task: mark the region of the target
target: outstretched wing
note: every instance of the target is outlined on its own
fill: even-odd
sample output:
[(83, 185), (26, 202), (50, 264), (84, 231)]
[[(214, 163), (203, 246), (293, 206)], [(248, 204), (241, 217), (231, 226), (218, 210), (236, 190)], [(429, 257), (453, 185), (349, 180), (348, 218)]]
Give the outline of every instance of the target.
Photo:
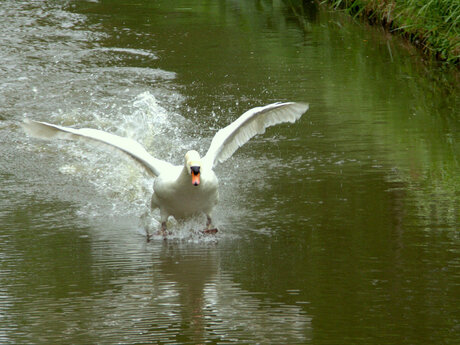
[(246, 112), (235, 121), (226, 127), (218, 131), (212, 140), (211, 144), (206, 154), (202, 159), (213, 167), (225, 161), (240, 147), (257, 134), (263, 134), (266, 128), (284, 122), (294, 122), (300, 118), (309, 108), (309, 104), (291, 102), (281, 103), (280, 102), (260, 107), (254, 108)]
[(102, 143), (110, 146), (122, 151), (137, 161), (153, 175), (158, 176), (163, 171), (172, 167), (170, 163), (154, 158), (147, 152), (143, 146), (133, 139), (122, 137), (99, 130), (87, 128), (77, 129), (50, 124), (45, 122), (41, 122), (25, 119), (22, 126), (27, 133), (32, 136), (43, 139), (54, 139), (81, 140), (96, 143)]

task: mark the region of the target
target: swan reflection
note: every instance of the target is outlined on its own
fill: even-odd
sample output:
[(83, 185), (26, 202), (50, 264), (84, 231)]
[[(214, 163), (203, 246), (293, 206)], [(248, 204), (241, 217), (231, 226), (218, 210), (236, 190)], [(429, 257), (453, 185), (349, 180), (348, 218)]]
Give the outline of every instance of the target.
[[(282, 343), (301, 343), (309, 339), (311, 318), (299, 306), (277, 303), (268, 299), (259, 299), (252, 293), (241, 288), (232, 279), (231, 274), (224, 272), (219, 265), (219, 251), (214, 248), (188, 248), (184, 246), (171, 244), (163, 247), (160, 256), (160, 260), (153, 265), (153, 282), (152, 299), (149, 306), (153, 315), (162, 316), (151, 326), (150, 331), (152, 336), (164, 336), (165, 331), (169, 332), (170, 339), (200, 343), (212, 339), (216, 340)], [(177, 334), (170, 334), (173, 329), (177, 330)]]

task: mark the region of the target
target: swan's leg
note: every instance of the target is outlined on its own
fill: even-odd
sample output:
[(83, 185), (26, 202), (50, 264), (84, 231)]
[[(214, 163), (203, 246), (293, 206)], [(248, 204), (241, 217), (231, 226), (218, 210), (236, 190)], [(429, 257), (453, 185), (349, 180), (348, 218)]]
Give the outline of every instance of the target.
[(160, 209), (161, 227), (159, 233), (159, 234), (163, 235), (166, 239), (167, 231), (167, 222), (169, 215), (169, 213), (167, 212), (159, 206), (159, 202), (155, 194), (156, 193), (153, 193), (151, 201), (151, 208), (152, 210), (156, 209)]
[(210, 214), (206, 214), (207, 219), (206, 226), (206, 230), (205, 228), (202, 232), (205, 234), (214, 234), (218, 232), (218, 229), (213, 226), (212, 223), (212, 219)]
[(148, 228), (144, 229), (146, 230), (146, 242), (150, 242), (152, 235), (149, 233)]
[(162, 221), (161, 224), (161, 233), (165, 238), (167, 234), (167, 225), (166, 221)]
[[(162, 235), (166, 238), (167, 232), (167, 223), (166, 221), (162, 221), (161, 224), (161, 228), (159, 232), (157, 232), (158, 235), (158, 233)], [(147, 242), (150, 242), (152, 235), (149, 233), (148, 228), (145, 228), (146, 234), (146, 238)]]
[(167, 221), (169, 217), (169, 213), (163, 209), (161, 207), (160, 209), (161, 227), (160, 234), (164, 236), (165, 239), (167, 235)]
[(212, 219), (210, 215), (208, 214), (206, 214), (207, 220), (206, 225), (206, 229), (210, 229), (212, 226)]

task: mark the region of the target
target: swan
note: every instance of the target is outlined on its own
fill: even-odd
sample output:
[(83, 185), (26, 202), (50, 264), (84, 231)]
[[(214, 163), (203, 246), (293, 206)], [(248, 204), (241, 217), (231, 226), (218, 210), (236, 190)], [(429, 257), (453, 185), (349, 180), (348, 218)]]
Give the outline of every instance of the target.
[[(167, 231), (167, 221), (170, 215), (177, 219), (183, 219), (203, 212), (206, 216), (206, 224), (205, 233), (216, 233), (217, 229), (213, 228), (212, 217), (212, 212), (219, 199), (218, 188), (218, 179), (213, 170), (219, 163), (223, 163), (241, 146), (257, 134), (263, 134), (266, 128), (284, 122), (294, 123), (308, 110), (309, 105), (305, 103), (287, 102), (278, 102), (271, 104), (254, 108), (247, 111), (232, 123), (218, 131), (213, 138), (207, 152), (202, 158), (196, 150), (188, 151), (185, 155), (184, 166), (176, 166), (168, 162), (155, 158), (149, 154), (143, 146), (133, 139), (122, 137), (96, 129), (86, 128), (78, 129), (27, 119), (21, 124), (27, 134), (33, 137), (44, 139), (86, 140), (95, 143), (103, 143), (120, 150), (128, 155), (138, 162), (155, 178), (153, 185), (153, 195), (151, 201), (151, 208), (160, 210), (161, 226), (161, 234), (166, 237)], [(151, 238), (147, 229), (147, 242)]]

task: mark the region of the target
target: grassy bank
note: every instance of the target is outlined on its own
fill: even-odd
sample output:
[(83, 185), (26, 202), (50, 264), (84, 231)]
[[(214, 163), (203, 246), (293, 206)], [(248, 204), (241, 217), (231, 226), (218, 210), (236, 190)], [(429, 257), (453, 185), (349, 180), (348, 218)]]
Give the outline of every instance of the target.
[(450, 64), (459, 66), (460, 58), (460, 0), (324, 0), (323, 3), (330, 3), (336, 8), (343, 8), (352, 15), (366, 18), (372, 23), (381, 24), (392, 32), (401, 34), (414, 44), (421, 48), (426, 54), (448, 62)]

